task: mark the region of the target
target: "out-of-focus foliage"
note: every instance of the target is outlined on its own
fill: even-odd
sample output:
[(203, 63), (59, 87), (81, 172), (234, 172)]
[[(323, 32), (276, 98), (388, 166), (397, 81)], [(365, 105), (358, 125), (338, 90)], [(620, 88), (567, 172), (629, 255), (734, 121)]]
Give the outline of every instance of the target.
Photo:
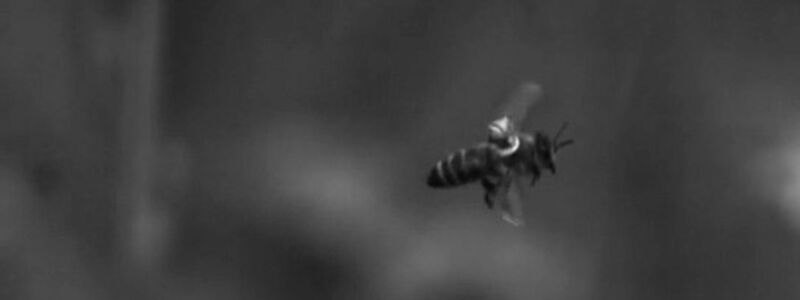
[[(0, 299), (766, 299), (797, 299), (800, 265), (800, 75), (800, 4), (789, 1), (504, 1), (80, 1), (0, 0)], [(526, 228), (512, 228), (484, 206), (478, 185), (444, 191), (428, 189), (423, 182), (430, 166), (448, 152), (485, 138), (485, 127), (509, 90), (524, 80), (537, 80), (544, 88), (544, 100), (531, 113), (525, 129), (552, 132), (565, 120), (573, 124), (566, 134), (578, 142), (559, 155), (559, 175), (545, 178), (525, 195)], [(162, 3), (149, 10), (140, 10), (141, 3)], [(134, 109), (145, 103), (154, 103), (153, 109)]]

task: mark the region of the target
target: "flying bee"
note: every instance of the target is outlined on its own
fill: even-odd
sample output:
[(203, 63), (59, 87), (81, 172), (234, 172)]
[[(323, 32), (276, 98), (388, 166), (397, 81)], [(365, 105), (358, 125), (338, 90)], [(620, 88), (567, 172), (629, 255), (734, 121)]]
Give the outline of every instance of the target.
[(498, 206), (504, 220), (516, 226), (523, 225), (523, 220), (518, 179), (529, 177), (531, 186), (537, 182), (545, 170), (552, 174), (556, 173), (556, 153), (561, 149), (573, 143), (573, 140), (559, 140), (568, 123), (564, 123), (554, 136), (537, 131), (532, 134), (517, 131), (516, 127), (523, 122), (529, 108), (541, 98), (542, 91), (540, 85), (533, 83), (524, 83), (512, 93), (501, 111), (501, 116), (489, 124), (488, 140), (468, 148), (464, 148), (450, 154), (444, 159), (437, 162), (430, 172), (427, 181), (428, 185), (435, 188), (455, 187), (480, 180), (481, 184), (485, 191), (484, 201), (490, 210)]

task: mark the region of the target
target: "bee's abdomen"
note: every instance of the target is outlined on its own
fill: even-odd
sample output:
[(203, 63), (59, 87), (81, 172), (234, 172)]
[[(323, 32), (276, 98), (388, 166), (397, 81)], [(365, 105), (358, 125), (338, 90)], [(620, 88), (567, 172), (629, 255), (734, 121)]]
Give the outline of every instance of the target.
[(448, 187), (460, 185), (474, 181), (484, 176), (487, 171), (487, 152), (489, 149), (485, 147), (477, 147), (468, 149), (462, 149), (456, 152), (452, 153), (445, 159), (438, 161), (431, 170), (427, 182), (430, 187)]

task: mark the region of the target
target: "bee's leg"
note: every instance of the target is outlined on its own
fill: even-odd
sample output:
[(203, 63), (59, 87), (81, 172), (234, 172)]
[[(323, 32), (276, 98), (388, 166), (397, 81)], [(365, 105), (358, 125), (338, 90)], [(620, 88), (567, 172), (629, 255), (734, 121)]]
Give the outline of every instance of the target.
[(493, 208), (493, 202), (490, 196), (490, 195), (494, 193), (496, 188), (494, 184), (487, 178), (483, 178), (482, 180), (481, 178), (481, 183), (485, 191), (484, 197), (484, 201), (488, 208), (491, 209)]
[(537, 168), (533, 168), (532, 171), (532, 177), (531, 186), (535, 185), (538, 181), (541, 175), (541, 173)]
[(488, 209), (493, 209), (493, 203), (490, 196), (489, 192), (487, 191), (484, 196), (484, 201), (487, 206)]

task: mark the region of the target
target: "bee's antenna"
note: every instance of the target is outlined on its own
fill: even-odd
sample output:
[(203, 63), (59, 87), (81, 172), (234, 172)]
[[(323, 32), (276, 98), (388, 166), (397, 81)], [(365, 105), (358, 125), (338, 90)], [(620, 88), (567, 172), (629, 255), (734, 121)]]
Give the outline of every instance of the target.
[(554, 137), (553, 142), (555, 144), (554, 149), (554, 151), (556, 151), (560, 148), (564, 147), (573, 143), (575, 141), (571, 140), (567, 140), (559, 143), (559, 139), (561, 135), (569, 124), (568, 122), (564, 122)]
[(556, 144), (555, 149), (557, 150), (564, 147), (574, 143), (574, 140), (567, 140)]
[(567, 127), (569, 123), (568, 122), (564, 122), (554, 137), (554, 141), (557, 142), (560, 136), (566, 128)]

